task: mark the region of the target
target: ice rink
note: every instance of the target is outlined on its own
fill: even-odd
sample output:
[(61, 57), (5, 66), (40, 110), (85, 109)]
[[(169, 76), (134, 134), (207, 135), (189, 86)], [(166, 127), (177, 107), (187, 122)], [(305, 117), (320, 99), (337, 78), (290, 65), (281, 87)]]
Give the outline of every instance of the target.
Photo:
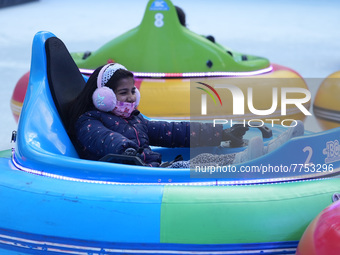
[[(183, 8), (186, 13), (188, 28), (199, 34), (205, 35), (212, 34), (220, 44), (243, 53), (266, 57), (272, 62), (292, 68), (306, 78), (314, 95), (323, 78), (340, 69), (340, 1), (336, 0), (331, 1), (307, 0), (296, 1), (292, 0), (279, 0), (275, 1), (263, 0), (242, 0), (238, 1), (216, 0), (205, 1), (201, 0), (173, 0), (174, 4)], [(107, 42), (125, 32), (139, 25), (143, 16), (147, 1), (137, 0), (118, 1), (114, 0), (71, 0), (41, 0), (34, 2), (0, 9), (0, 71), (1, 79), (0, 110), (1, 114), (0, 137), (0, 150), (11, 148), (10, 140), (12, 131), (16, 130), (17, 126), (10, 109), (10, 100), (15, 86), (20, 77), (29, 70), (33, 37), (39, 31), (50, 31), (62, 40), (71, 52), (84, 51), (89, 50), (94, 51)]]

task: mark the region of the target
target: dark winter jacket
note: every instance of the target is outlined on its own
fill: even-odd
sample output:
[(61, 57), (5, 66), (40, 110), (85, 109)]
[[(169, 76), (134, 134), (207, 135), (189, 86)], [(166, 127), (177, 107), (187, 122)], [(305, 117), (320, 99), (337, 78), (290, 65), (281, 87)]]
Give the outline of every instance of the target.
[(161, 162), (161, 155), (151, 150), (149, 146), (175, 147), (215, 146), (219, 145), (222, 139), (222, 126), (212, 127), (212, 124), (181, 122), (151, 121), (146, 119), (136, 110), (128, 119), (119, 117), (113, 114), (94, 110), (87, 112), (79, 117), (75, 125), (77, 150), (81, 158), (97, 160), (110, 153), (117, 154), (123, 154), (127, 148), (132, 148), (141, 151), (139, 157), (146, 163), (152, 166), (158, 166)]

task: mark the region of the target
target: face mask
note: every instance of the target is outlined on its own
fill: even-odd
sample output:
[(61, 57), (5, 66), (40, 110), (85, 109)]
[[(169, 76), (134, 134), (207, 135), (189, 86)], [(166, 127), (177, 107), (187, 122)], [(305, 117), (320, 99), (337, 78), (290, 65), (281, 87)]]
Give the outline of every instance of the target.
[(115, 115), (120, 116), (124, 118), (126, 118), (130, 117), (131, 113), (135, 110), (136, 106), (136, 104), (134, 101), (133, 103), (117, 101), (117, 103), (115, 107), (112, 111)]

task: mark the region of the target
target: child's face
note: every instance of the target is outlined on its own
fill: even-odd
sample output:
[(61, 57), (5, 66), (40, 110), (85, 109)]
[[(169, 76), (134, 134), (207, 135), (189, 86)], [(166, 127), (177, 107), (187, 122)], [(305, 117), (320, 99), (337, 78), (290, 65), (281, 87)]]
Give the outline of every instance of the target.
[(132, 103), (136, 101), (136, 95), (135, 91), (136, 89), (134, 85), (134, 79), (131, 77), (127, 77), (129, 78), (124, 78), (118, 81), (116, 89), (114, 91), (118, 101)]

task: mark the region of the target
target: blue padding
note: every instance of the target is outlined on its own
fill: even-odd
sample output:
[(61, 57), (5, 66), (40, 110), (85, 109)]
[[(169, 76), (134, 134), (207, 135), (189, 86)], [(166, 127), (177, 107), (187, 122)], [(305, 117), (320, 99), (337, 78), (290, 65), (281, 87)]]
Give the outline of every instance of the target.
[[(27, 233), (37, 233), (41, 235), (97, 241), (112, 242), (160, 243), (160, 213), (163, 191), (163, 186), (141, 185), (120, 185), (94, 184), (61, 180), (31, 174), (2, 167), (0, 174), (0, 209), (1, 228), (12, 229)], [(3, 166), (4, 158), (0, 162)]]
[[(298, 241), (284, 242), (263, 243), (245, 244), (217, 244), (205, 245), (183, 244), (151, 243), (137, 243), (103, 242), (97, 242), (90, 240), (79, 240), (71, 238), (58, 238), (54, 236), (44, 236), (20, 232), (4, 229), (0, 229), (0, 248), (11, 250), (24, 252), (24, 254), (59, 254), (52, 251), (57, 249), (63, 251), (63, 254), (68, 254), (80, 252), (91, 254), (178, 254), (200, 254), (203, 252), (208, 252), (231, 255), (242, 254), (252, 255), (259, 254), (295, 254)], [(1, 245), (1, 241), (10, 242), (6, 245)], [(10, 243), (17, 238), (22, 239), (14, 243)]]

